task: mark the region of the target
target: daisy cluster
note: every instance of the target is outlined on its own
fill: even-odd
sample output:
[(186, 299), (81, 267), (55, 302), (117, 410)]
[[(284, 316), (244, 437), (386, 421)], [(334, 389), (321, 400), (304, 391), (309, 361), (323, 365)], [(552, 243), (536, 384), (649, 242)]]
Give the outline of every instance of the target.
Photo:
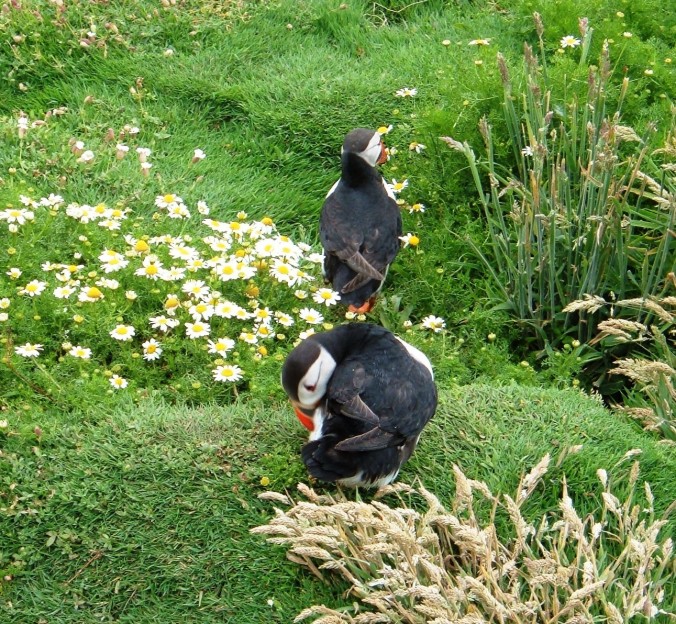
[[(344, 318), (329, 309), (340, 302), (340, 294), (323, 286), (319, 277), (323, 254), (279, 232), (271, 218), (250, 219), (245, 212), (212, 211), (205, 201), (187, 202), (179, 195), (168, 191), (145, 202), (78, 203), (54, 193), (39, 198), (25, 185), (22, 194), (13, 194), (0, 211), (0, 232), (5, 231), (6, 246), (0, 253), (6, 259), (0, 272), (0, 338), (4, 361), (12, 367), (23, 366), (23, 373), (38, 369), (64, 380), (96, 378), (114, 391), (133, 385), (140, 388), (176, 383), (177, 379), (191, 379), (193, 387), (222, 387), (255, 377), (257, 363), (283, 359), (288, 346)], [(67, 144), (78, 166), (87, 168), (102, 158), (122, 160), (134, 152), (144, 176), (150, 172), (151, 148), (129, 145), (141, 131), (130, 124), (118, 132), (109, 130), (106, 140), (114, 152), (73, 139)], [(410, 193), (409, 180), (400, 176), (387, 181), (389, 191), (402, 210), (408, 210), (420, 228), (425, 208), (422, 202), (410, 203), (402, 197)], [(53, 109), (42, 120), (32, 121), (22, 112), (15, 122), (19, 140), (24, 141), (51, 117), (65, 114), (65, 109)], [(417, 326), (434, 333), (444, 330), (444, 319), (427, 317)], [(420, 236), (409, 231), (401, 238), (402, 246), (417, 250)], [(420, 142), (411, 142), (408, 151), (415, 159), (427, 148)], [(192, 165), (208, 157), (201, 149), (194, 149)], [(407, 88), (399, 95), (414, 97), (417, 90)], [(377, 131), (387, 135), (394, 126), (383, 126)], [(388, 157), (395, 157), (399, 150), (391, 145)], [(347, 311), (343, 316), (350, 321), (356, 314)], [(396, 161), (390, 167), (393, 174), (399, 167)]]
[[(69, 240), (49, 252), (50, 260), (9, 266), (0, 278), (0, 328), (13, 337), (13, 355), (23, 358), (51, 358), (96, 361), (99, 355), (135, 349), (149, 366), (162, 366), (169, 350), (184, 350), (186, 343), (200, 345), (197, 354), (207, 352), (212, 377), (215, 382), (236, 382), (245, 377), (242, 358), (231, 362), (231, 355), (242, 347), (256, 359), (266, 358), (280, 341), (308, 336), (325, 323), (322, 311), (340, 301), (338, 293), (316, 285), (318, 268), (324, 257), (307, 245), (280, 234), (271, 219), (251, 220), (241, 211), (230, 222), (210, 218), (207, 203), (200, 202), (192, 209), (177, 194), (164, 194), (155, 198), (155, 213), (150, 217), (136, 217), (129, 207), (68, 203), (58, 194), (36, 200), (21, 194), (18, 208), (10, 207), (0, 212), (0, 219), (15, 236), (15, 244), (33, 246), (47, 220), (62, 221), (62, 230), (72, 233)], [(191, 229), (201, 235), (159, 233), (175, 222), (193, 220)], [(56, 339), (39, 321), (51, 315), (64, 320)], [(127, 387), (127, 379), (118, 374), (109, 376), (110, 385), (117, 390)], [(9, 248), (10, 257), (25, 258), (26, 254), (16, 248)]]

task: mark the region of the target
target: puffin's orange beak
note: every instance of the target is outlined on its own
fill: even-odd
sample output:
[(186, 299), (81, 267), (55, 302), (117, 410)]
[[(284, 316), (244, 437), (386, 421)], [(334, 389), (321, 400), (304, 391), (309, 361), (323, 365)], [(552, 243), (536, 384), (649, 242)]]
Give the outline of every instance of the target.
[(294, 410), (298, 419), (304, 427), (310, 431), (314, 431), (314, 424), (313, 419), (302, 411), (298, 407), (294, 405)]
[(388, 160), (388, 156), (385, 145), (381, 141), (381, 153), (376, 163), (377, 164), (379, 165), (384, 163)]

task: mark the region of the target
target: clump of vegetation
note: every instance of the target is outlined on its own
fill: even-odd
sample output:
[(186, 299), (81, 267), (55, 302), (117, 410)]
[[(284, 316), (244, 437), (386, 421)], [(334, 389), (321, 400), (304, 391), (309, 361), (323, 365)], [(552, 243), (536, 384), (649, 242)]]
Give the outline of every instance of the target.
[[(564, 485), (558, 512), (530, 522), (522, 513), (522, 506), (546, 475), (551, 458), (545, 456), (521, 481), (514, 496), (493, 494), (485, 483), (468, 478), (455, 464), (456, 493), (449, 510), (431, 491), (400, 484), (383, 488), (377, 496), (403, 493), (422, 496), (428, 508), (423, 512), (406, 505), (401, 496), (396, 508), (375, 499), (369, 503), (318, 494), (306, 486), (298, 486), (305, 499), (294, 503), (286, 496), (268, 491), (259, 497), (292, 507), (285, 511), (276, 508), (276, 517), (267, 525), (253, 529), (254, 533), (269, 535), (268, 542), (287, 546), (289, 559), (309, 569), (322, 580), (335, 573), (350, 583), (350, 593), (361, 601), (354, 609), (337, 610), (319, 606), (308, 607), (295, 618), (295, 623), (309, 619), (326, 624), (404, 621), (412, 623), (476, 622), (496, 620), (502, 622), (590, 622), (600, 618), (617, 624), (644, 617), (674, 617), (672, 600), (676, 567), (672, 538), (659, 537), (667, 519), (654, 517), (651, 487), (644, 482), (642, 501), (636, 491), (640, 465), (635, 461), (628, 476), (629, 493), (623, 502), (613, 494), (606, 470), (596, 471), (602, 487), (600, 507), (582, 519)], [(496, 522), (498, 516), (509, 518), (509, 535)], [(486, 509), (490, 509), (487, 521), (480, 521)]]
[[(488, 249), (474, 247), (492, 278), (495, 300), (527, 329), (531, 347), (551, 350), (573, 340), (589, 346), (600, 324), (610, 316), (621, 319), (626, 309), (639, 307), (642, 325), (657, 324), (666, 336), (673, 325), (672, 302), (676, 212), (676, 179), (674, 175), (674, 116), (664, 144), (656, 144), (656, 126), (649, 124), (641, 135), (622, 121), (622, 110), (630, 85), (626, 77), (617, 85), (612, 76), (609, 44), (604, 44), (597, 66), (587, 64), (593, 30), (584, 19), (580, 21), (581, 40), (569, 35), (561, 40), (562, 52), (579, 55), (579, 67), (588, 71), (586, 92), (580, 90), (578, 80), (559, 84), (551, 78), (551, 69), (545, 53), (542, 21), (535, 15), (541, 53), (539, 58), (526, 43), (524, 59), (525, 87), (522, 93), (515, 87), (504, 57), (497, 55), (504, 89), (503, 110), (515, 167), (497, 162), (494, 132), (486, 117), (479, 125), (485, 146), (485, 156), (479, 159), (468, 143), (445, 137), (448, 146), (465, 154), (475, 182), (488, 229)], [(597, 341), (596, 347), (583, 350), (586, 381), (608, 396), (620, 389), (607, 375), (615, 357), (627, 354)], [(583, 314), (602, 311), (607, 314)]]
[[(634, 382), (634, 388), (625, 401), (625, 405), (616, 408), (638, 419), (647, 430), (659, 432), (666, 438), (676, 442), (676, 355), (670, 348), (666, 338), (657, 327), (653, 326), (649, 330), (654, 343), (652, 351), (658, 359), (623, 358), (616, 361), (616, 367), (610, 370), (610, 373), (624, 376)], [(619, 329), (626, 335), (619, 335), (620, 340), (628, 340), (626, 331)], [(630, 331), (635, 329), (629, 326)], [(614, 327), (616, 333), (618, 328)]]

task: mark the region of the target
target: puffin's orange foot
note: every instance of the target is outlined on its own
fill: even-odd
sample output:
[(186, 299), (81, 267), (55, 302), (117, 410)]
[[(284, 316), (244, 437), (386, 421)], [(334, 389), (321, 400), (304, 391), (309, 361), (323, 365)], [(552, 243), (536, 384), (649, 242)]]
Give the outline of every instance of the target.
[(359, 307), (353, 305), (349, 305), (348, 308), (349, 311), (357, 314), (364, 314), (370, 312), (376, 304), (376, 296), (373, 296), (364, 303)]

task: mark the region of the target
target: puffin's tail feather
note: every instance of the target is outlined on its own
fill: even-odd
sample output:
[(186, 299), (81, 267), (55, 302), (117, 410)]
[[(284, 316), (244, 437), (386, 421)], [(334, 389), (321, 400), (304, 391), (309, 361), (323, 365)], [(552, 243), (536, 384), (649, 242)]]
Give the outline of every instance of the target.
[(334, 482), (341, 479), (348, 478), (355, 475), (358, 469), (353, 463), (349, 454), (338, 452), (334, 450), (333, 446), (337, 440), (328, 440), (326, 436), (322, 438), (308, 443), (302, 448), (301, 455), (304, 462), (311, 476), (322, 481), (329, 482)]

